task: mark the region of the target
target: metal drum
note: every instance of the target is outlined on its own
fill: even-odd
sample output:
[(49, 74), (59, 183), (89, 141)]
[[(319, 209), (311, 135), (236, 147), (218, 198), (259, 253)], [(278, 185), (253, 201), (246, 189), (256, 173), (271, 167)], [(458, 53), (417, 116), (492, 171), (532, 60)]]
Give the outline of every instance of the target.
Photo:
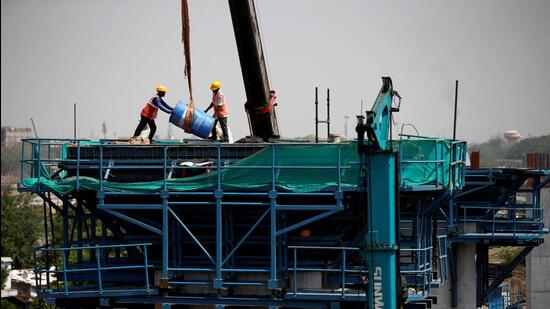
[[(205, 113), (199, 109), (195, 109), (193, 118), (192, 133), (197, 136), (203, 138), (207, 138), (210, 134), (212, 130), (215, 121), (213, 117)], [(188, 104), (184, 101), (180, 100), (177, 104), (173, 112), (170, 117), (169, 121), (173, 124), (183, 129), (184, 127), (185, 114), (186, 114), (188, 108)]]

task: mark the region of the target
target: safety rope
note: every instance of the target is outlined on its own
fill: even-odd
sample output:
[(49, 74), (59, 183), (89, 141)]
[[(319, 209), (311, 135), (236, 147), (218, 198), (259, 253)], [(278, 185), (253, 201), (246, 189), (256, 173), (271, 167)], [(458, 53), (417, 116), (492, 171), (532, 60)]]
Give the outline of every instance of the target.
[(183, 124), (183, 128), (186, 133), (192, 133), (194, 113), (195, 107), (193, 101), (192, 87), (191, 64), (190, 39), (190, 32), (189, 11), (188, 0), (181, 0), (181, 4), (182, 10), (181, 9), (182, 19), (182, 40), (184, 48), (185, 65), (184, 70), (185, 77), (187, 78), (189, 93), (190, 95), (189, 104), (185, 114)]

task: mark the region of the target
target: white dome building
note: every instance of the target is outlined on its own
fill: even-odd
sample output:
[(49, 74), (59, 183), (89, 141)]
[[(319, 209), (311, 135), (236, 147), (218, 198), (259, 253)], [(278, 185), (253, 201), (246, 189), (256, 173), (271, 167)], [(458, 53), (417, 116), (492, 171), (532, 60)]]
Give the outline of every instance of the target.
[(514, 130), (509, 130), (505, 132), (504, 133), (503, 135), (505, 139), (506, 139), (508, 143), (514, 143), (521, 139), (522, 137), (518, 131)]

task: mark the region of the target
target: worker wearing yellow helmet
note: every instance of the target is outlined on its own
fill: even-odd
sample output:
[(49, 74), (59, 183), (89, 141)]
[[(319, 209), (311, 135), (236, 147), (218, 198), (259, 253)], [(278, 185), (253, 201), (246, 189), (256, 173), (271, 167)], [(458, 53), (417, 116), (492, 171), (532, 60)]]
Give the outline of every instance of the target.
[(220, 142), (229, 142), (227, 123), (227, 118), (229, 114), (228, 106), (224, 95), (221, 89), (221, 81), (213, 81), (211, 84), (210, 89), (212, 92), (212, 101), (209, 106), (204, 112), (208, 112), (212, 108), (214, 108), (214, 112), (215, 122), (212, 131), (211, 139), (216, 140), (217, 138), (216, 128), (216, 124), (219, 122), (224, 136), (220, 140)]
[(141, 117), (140, 121), (134, 133), (133, 139), (138, 137), (145, 128), (146, 125), (148, 125), (150, 129), (149, 138), (149, 142), (152, 143), (154, 135), (156, 131), (156, 127), (155, 120), (157, 116), (159, 108), (166, 113), (171, 114), (174, 109), (165, 102), (162, 98), (165, 96), (167, 89), (164, 85), (157, 85), (156, 90), (157, 94), (148, 101), (143, 108), (140, 115)]

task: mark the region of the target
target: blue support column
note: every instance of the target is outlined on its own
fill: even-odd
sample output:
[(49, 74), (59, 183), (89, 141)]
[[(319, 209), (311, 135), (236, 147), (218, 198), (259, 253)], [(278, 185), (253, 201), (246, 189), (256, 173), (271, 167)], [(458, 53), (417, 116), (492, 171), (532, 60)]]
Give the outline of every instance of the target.
[(452, 192), (451, 194), (451, 198), (449, 198), (448, 205), (449, 220), (448, 229), (449, 232), (453, 232), (456, 231), (455, 218), (455, 211), (454, 198)]
[(159, 193), (162, 200), (162, 220), (163, 224), (162, 235), (162, 280), (168, 280), (168, 250), (169, 240), (168, 235), (169, 231), (168, 220), (168, 191), (163, 190)]
[(396, 182), (395, 175), (395, 154), (391, 152), (375, 151), (371, 150), (366, 159), (367, 165), (368, 180), (367, 184), (368, 188), (367, 196), (369, 211), (368, 232), (365, 236), (367, 260), (369, 264), (369, 283), (368, 308), (397, 308), (396, 294), (397, 280), (397, 272), (396, 261), (397, 247), (395, 223), (396, 206), (395, 195)]
[(273, 143), (271, 146), (272, 156), (271, 168), (272, 176), (272, 180), (271, 189), (268, 193), (268, 197), (270, 198), (270, 262), (270, 278), (268, 282), (268, 289), (275, 289), (279, 287), (277, 276), (277, 212), (276, 203), (277, 199), (276, 182), (276, 168), (275, 170), (276, 162), (276, 147)]
[(268, 289), (274, 289), (278, 287), (277, 272), (277, 219), (276, 204), (277, 192), (274, 190), (270, 190), (268, 194), (270, 201), (270, 254), (271, 258), (270, 265), (270, 278), (268, 282)]
[(222, 270), (223, 254), (222, 256), (223, 246), (222, 231), (223, 227), (222, 223), (223, 215), (221, 199), (223, 195), (223, 190), (215, 190), (216, 206), (216, 260), (215, 258), (216, 277), (213, 283), (213, 287), (217, 289), (221, 289), (223, 285)]
[(216, 276), (213, 283), (213, 287), (216, 289), (221, 289), (223, 285), (222, 271), (223, 257), (223, 252), (222, 225), (223, 221), (222, 218), (223, 214), (222, 203), (223, 192), (221, 184), (221, 171), (222, 173), (221, 164), (221, 146), (219, 143), (217, 146), (217, 158), (216, 162), (217, 174), (217, 188), (214, 192), (214, 196), (216, 201), (216, 258), (215, 262)]

